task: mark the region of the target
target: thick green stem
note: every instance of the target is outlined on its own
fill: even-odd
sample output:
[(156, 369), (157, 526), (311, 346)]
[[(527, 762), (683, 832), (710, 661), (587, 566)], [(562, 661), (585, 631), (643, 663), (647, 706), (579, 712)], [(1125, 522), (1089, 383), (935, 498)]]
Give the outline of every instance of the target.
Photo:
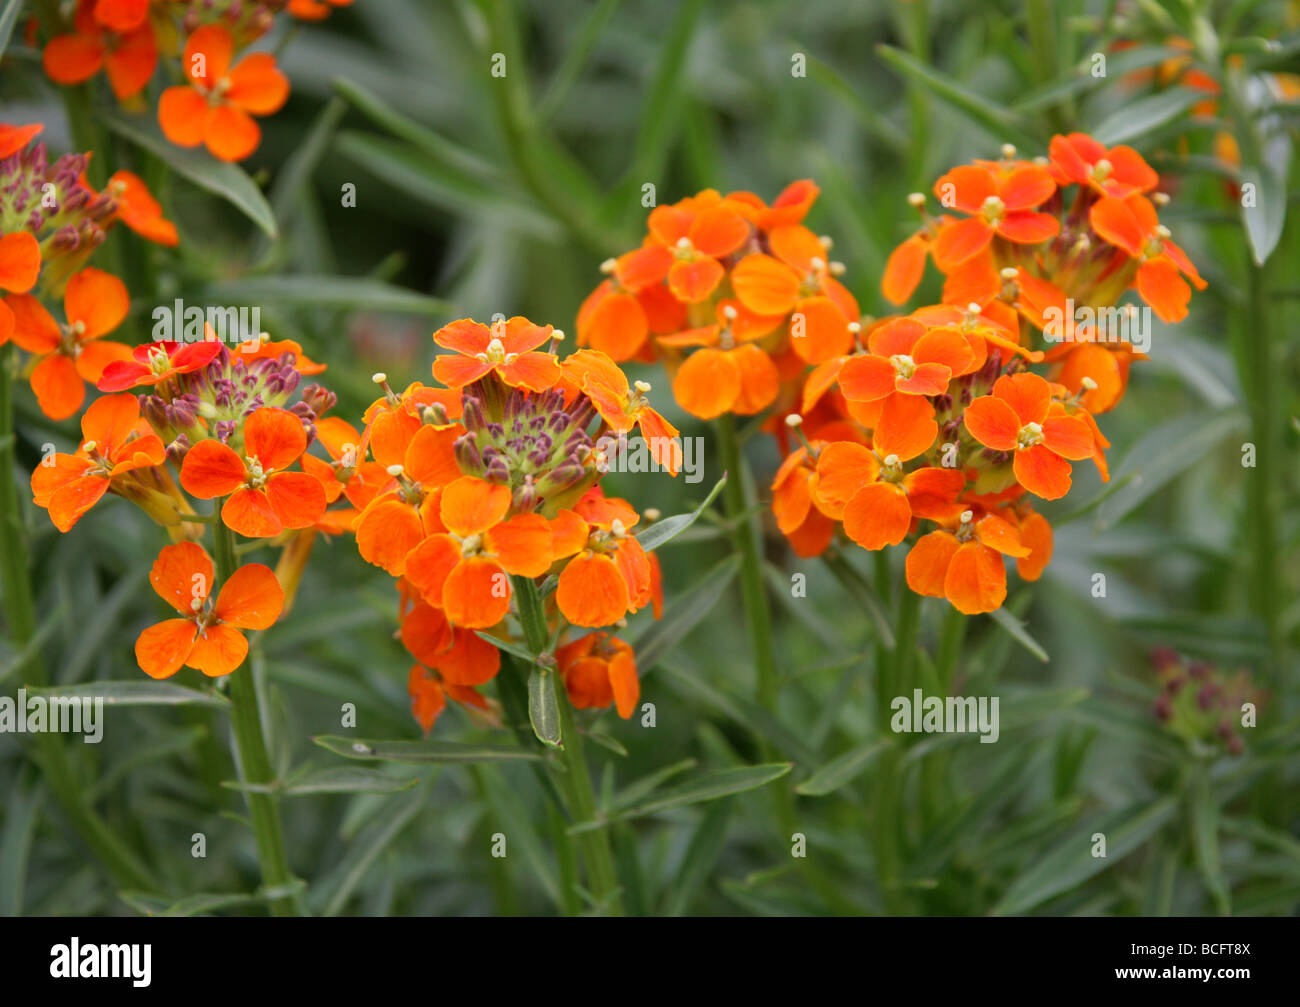
[[(15, 358), (12, 344), (0, 348), (0, 576), (3, 586), (4, 616), (10, 638), (20, 651), (28, 648), (36, 634), (37, 623), (28, 569), (28, 555), (17, 484), (12, 392)], [(46, 732), (34, 735), (35, 752), (45, 771), (45, 779), (78, 836), (104, 866), (118, 887), (155, 893), (163, 891), (146, 867), (86, 802), (86, 788), (77, 781), (59, 734)], [(22, 682), (38, 687), (50, 684), (39, 650), (33, 647), (18, 670)]]
[[(907, 913), (908, 903), (902, 888), (903, 833), (902, 764), (904, 748), (896, 742), (882, 753), (876, 768), (872, 831), (872, 839), (878, 877), (887, 911), (892, 915)], [(894, 647), (877, 669), (877, 715), (887, 731), (892, 699), (898, 695), (911, 696), (912, 670), (919, 618), (920, 597), (905, 586), (899, 588)]]
[[(564, 792), (570, 815), (576, 823), (591, 823), (597, 816), (595, 795), (584, 753), (582, 736), (577, 729), (573, 709), (561, 682), (552, 682), (558, 693), (556, 699), (560, 717), (562, 772), (556, 774), (557, 782)], [(581, 831), (576, 838), (585, 868), (587, 884), (594, 900), (606, 915), (621, 915), (622, 910), (608, 829), (602, 827)], [(535, 655), (544, 655), (550, 643), (542, 600), (535, 581), (528, 577), (514, 576), (513, 581), (520, 620), (529, 649)]]
[[(234, 740), (244, 783), (267, 786), (275, 781), (264, 738), (261, 709), (251, 662), (246, 661), (229, 676), (229, 693)], [(246, 795), (265, 889), (289, 892), (294, 882), (287, 860), (279, 811), (275, 798), (271, 794), (249, 791)], [(237, 568), (234, 534), (223, 522), (214, 523), (214, 558), (218, 583), (224, 585)], [(278, 916), (300, 915), (301, 911), (296, 894), (281, 894), (269, 901), (272, 914)]]
[(718, 418), (718, 429), (723, 465), (727, 473), (727, 480), (723, 488), (724, 507), (732, 529), (734, 547), (741, 557), (740, 579), (743, 604), (748, 627), (755, 670), (755, 690), (759, 705), (775, 713), (778, 688), (778, 681), (772, 646), (771, 616), (763, 580), (759, 530), (756, 518), (746, 516), (745, 472), (744, 463), (733, 416), (728, 413)]

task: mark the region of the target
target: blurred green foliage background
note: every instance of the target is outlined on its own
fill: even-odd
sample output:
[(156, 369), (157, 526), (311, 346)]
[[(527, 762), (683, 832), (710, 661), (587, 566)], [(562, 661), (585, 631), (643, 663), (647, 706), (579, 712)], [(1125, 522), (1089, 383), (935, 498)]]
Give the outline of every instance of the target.
[[(888, 313), (878, 282), (888, 252), (915, 227), (906, 198), (953, 164), (994, 155), (1008, 139), (1034, 157), (1055, 131), (1090, 130), (1136, 145), (1166, 176), (1166, 220), (1210, 284), (1183, 325), (1158, 328), (1120, 408), (1102, 418), (1115, 478), (1108, 490), (1081, 466), (1070, 498), (1043, 510), (1057, 527), (1056, 555), (1043, 580), (1009, 599), (1046, 663), (988, 618), (972, 620), (959, 653), (959, 684), (968, 694), (1002, 697), (1002, 740), (910, 739), (887, 780), (872, 772), (881, 735), (872, 697), (876, 632), (864, 608), (816, 563), (796, 560), (768, 521), (767, 551), (782, 688), (777, 719), (752, 704), (752, 665), (734, 585), (708, 613), (670, 611), (729, 551), (718, 522), (698, 525), (662, 551), (670, 617), (691, 630), (643, 674), (643, 698), (658, 707), (653, 731), (607, 712), (589, 724), (627, 754), (589, 744), (602, 801), (625, 808), (666, 768), (739, 766), (764, 761), (755, 737), (796, 768), (769, 788), (620, 823), (612, 829), (626, 909), (643, 913), (1294, 914), (1300, 903), (1300, 733), (1297, 729), (1297, 349), (1300, 255), (1289, 154), (1297, 104), (1242, 89), (1248, 104), (1193, 121), (1178, 82), (1125, 82), (1123, 70), (1157, 66), (1173, 36), (1193, 37), (1199, 56), (1244, 60), (1242, 75), (1298, 69), (1297, 5), (1277, 2), (927, 2), (359, 0), (323, 24), (297, 26), (280, 55), (294, 92), (246, 167), (267, 193), (279, 231), (276, 238), (108, 125), (115, 158), (155, 181), (183, 239), (176, 251), (131, 244), (124, 256), (140, 338), (156, 303), (257, 304), (273, 337), (299, 339), (341, 398), (336, 414), (357, 422), (380, 369), (398, 386), (429, 378), (433, 328), (454, 317), (520, 313), (575, 333), (574, 316), (605, 258), (640, 241), (645, 182), (667, 203), (706, 187), (752, 190), (771, 200), (790, 180), (812, 176), (823, 188), (809, 225), (835, 238), (846, 281), (869, 315)], [(123, 894), (79, 848), (27, 748), (0, 737), (0, 912), (38, 914), (155, 912), (193, 894), (246, 895), (257, 887), (255, 847), (244, 823), (222, 712), (200, 707), (111, 709), (103, 745), (66, 744), (93, 803), (158, 876), (161, 892)], [(394, 779), (419, 781), (397, 794), (292, 795), (282, 801), (291, 864), (315, 913), (376, 914), (552, 913), (559, 909), (552, 815), (528, 766), (390, 767)], [(309, 739), (339, 733), (340, 704), (356, 703), (360, 738), (414, 738), (390, 580), (340, 540), (318, 543), (292, 614), (256, 645), (254, 663), (270, 700), (272, 756), (280, 773), (343, 762)], [(145, 579), (163, 533), (119, 500), (65, 536), (29, 512), (45, 657), (59, 684), (135, 678), (132, 641), (160, 609)], [(1147, 655), (1158, 645), (1251, 674), (1269, 695), (1241, 758), (1173, 737), (1151, 713), (1159, 687)], [(1264, 212), (1287, 223), (1265, 267), (1257, 267), (1213, 137), (1245, 130), (1269, 138)], [(5, 121), (43, 121), (53, 150), (73, 149), (63, 101), (16, 37), (0, 77)], [(614, 474), (606, 488), (669, 515), (695, 507), (720, 473), (712, 450), (704, 483)], [(49, 424), (27, 396), (19, 399), (19, 467), (30, 472), (44, 442), (75, 443), (75, 424)], [(757, 505), (780, 459), (769, 437), (747, 443)], [(676, 410), (664, 375), (643, 370), (671, 421), (712, 445), (712, 431)], [(435, 728), (438, 739), (502, 741), (454, 708)], [(261, 913), (257, 898), (213, 899), (179, 909)], [(922, 606), (922, 642), (935, 654), (944, 605)], [(17, 689), (12, 646), (0, 666), (5, 692)], [(1100, 80), (1088, 73), (1093, 53), (1107, 53), (1114, 67)], [(792, 859), (789, 823), (807, 838), (807, 860)], [(1259, 444), (1260, 465), (1242, 468), (1243, 442)], [(1105, 860), (1088, 854), (1096, 831), (1109, 836)], [(508, 836), (507, 858), (488, 855), (495, 832)], [(790, 597), (793, 573), (807, 575), (807, 598)], [(193, 833), (207, 835), (207, 858), (191, 857)], [(915, 303), (939, 299), (933, 272)], [(1106, 597), (1092, 597), (1093, 573), (1106, 574)], [(506, 77), (491, 76), (492, 54), (505, 54)], [(1113, 45), (1137, 43), (1126, 64)]]

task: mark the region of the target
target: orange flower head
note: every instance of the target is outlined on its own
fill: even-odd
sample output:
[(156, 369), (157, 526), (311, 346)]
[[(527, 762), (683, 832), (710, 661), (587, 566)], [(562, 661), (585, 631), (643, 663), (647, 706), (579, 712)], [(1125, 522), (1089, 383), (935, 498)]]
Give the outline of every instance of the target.
[[(121, 102), (141, 92), (152, 77), (157, 61), (157, 49), (153, 29), (142, 12), (137, 20), (128, 0), (79, 0), (74, 20), (74, 32), (52, 38), (41, 55), (46, 75), (57, 84), (79, 85), (104, 68), (116, 98)], [(104, 8), (104, 16), (100, 17), (100, 7)]]
[(187, 38), (181, 60), (189, 85), (168, 87), (159, 100), (158, 115), (162, 131), (171, 142), (188, 149), (203, 144), (218, 160), (239, 162), (252, 154), (260, 143), (261, 130), (254, 118), (274, 114), (284, 105), (289, 93), (289, 81), (277, 67), (274, 56), (265, 52), (251, 53), (232, 66), (234, 40), (228, 28), (213, 23), (199, 27)]
[(1049, 146), (1050, 168), (1058, 186), (1076, 184), (1089, 187), (1100, 195), (1121, 199), (1133, 194), (1152, 191), (1158, 183), (1158, 175), (1132, 147), (1121, 145), (1109, 148), (1083, 133), (1053, 136)]
[(559, 648), (556, 652), (557, 666), (571, 702), (579, 709), (616, 707), (619, 717), (629, 719), (635, 711), (640, 692), (634, 653), (630, 645), (604, 632), (593, 632)]
[(218, 439), (210, 438), (193, 445), (186, 454), (180, 471), (181, 486), (198, 499), (226, 498), (221, 509), (223, 523), (240, 534), (252, 538), (274, 537), (285, 529), (304, 528), (314, 525), (326, 508), (326, 497), (319, 480), (307, 473), (287, 471), (307, 448), (307, 435), (299, 416), (280, 408), (259, 408), (249, 415), (242, 429), (242, 454)]
[(125, 286), (118, 278), (95, 268), (87, 268), (70, 279), (64, 295), (65, 324), (58, 323), (33, 295), (11, 293), (5, 301), (14, 318), (13, 341), (36, 357), (30, 378), (33, 391), (43, 412), (52, 419), (63, 419), (76, 413), (85, 399), (84, 382), (97, 383), (108, 365), (131, 358), (131, 349), (124, 344), (99, 340), (118, 326), (128, 313), (129, 299)]
[(555, 333), (551, 325), (539, 326), (522, 317), (517, 316), (508, 320), (501, 319), (489, 327), (467, 318), (450, 323), (434, 334), (436, 344), (454, 353), (436, 357), (433, 367), (434, 378), (451, 388), (458, 389), (492, 376), (509, 387), (539, 392), (552, 388), (560, 379), (560, 367), (553, 353), (538, 351), (539, 347), (551, 341)]
[(54, 525), (65, 533), (115, 485), (114, 481), (134, 470), (162, 465), (165, 460), (165, 449), (161, 440), (141, 419), (139, 405), (134, 395), (124, 394), (100, 397), (88, 408), (81, 421), (83, 443), (75, 455), (56, 453), (38, 465), (31, 478), (34, 503), (47, 510)]
[(909, 552), (905, 565), (906, 581), (912, 590), (924, 596), (944, 597), (958, 610), (967, 615), (990, 612), (1002, 606), (1006, 596), (1006, 568), (1002, 556), (1027, 557), (1032, 551), (1022, 544), (1015, 526), (999, 517), (968, 510), (961, 514), (955, 530), (942, 529), (922, 536)]
[(277, 621), (284, 605), (284, 593), (271, 570), (262, 564), (246, 564), (235, 571), (221, 588), (213, 603), (214, 566), (204, 548), (190, 541), (162, 548), (151, 570), (150, 581), (155, 591), (182, 616), (146, 628), (136, 641), (135, 652), (139, 667), (155, 680), (169, 677), (185, 665), (213, 678), (234, 672), (247, 656), (248, 644), (241, 630), (264, 630)]
[(100, 391), (116, 392), (143, 385), (157, 385), (182, 374), (188, 374), (206, 368), (221, 351), (221, 344), (214, 340), (194, 343), (158, 342), (133, 347), (129, 359), (110, 363), (104, 370), (97, 385)]
[(1200, 291), (1207, 285), (1182, 249), (1171, 240), (1169, 229), (1160, 224), (1154, 205), (1141, 194), (1133, 194), (1122, 200), (1108, 196), (1097, 201), (1090, 210), (1090, 223), (1096, 233), (1137, 262), (1135, 285), (1142, 298), (1163, 321), (1170, 323), (1181, 321), (1186, 315), (1192, 291), (1184, 276)]
[(1059, 234), (1060, 225), (1055, 216), (1037, 211), (1056, 192), (1056, 184), (1049, 170), (1043, 166), (1009, 159), (998, 163), (985, 162), (954, 168), (935, 183), (934, 192), (944, 207), (956, 209), (968, 215), (965, 219), (951, 221), (940, 228), (933, 249), (935, 257), (945, 271), (960, 264), (987, 248), (995, 235), (1015, 244), (1038, 244)]

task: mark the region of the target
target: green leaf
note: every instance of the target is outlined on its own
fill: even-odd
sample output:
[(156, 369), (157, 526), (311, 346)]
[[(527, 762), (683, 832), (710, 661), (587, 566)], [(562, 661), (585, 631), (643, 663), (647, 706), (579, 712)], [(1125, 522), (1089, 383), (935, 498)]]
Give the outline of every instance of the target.
[(610, 806), (616, 810), (633, 806), (669, 779), (696, 767), (698, 760), (691, 758), (687, 758), (662, 768), (634, 781), (623, 788), (614, 796)]
[(562, 748), (563, 744), (560, 716), (555, 687), (555, 673), (552, 669), (540, 667), (534, 664), (530, 670), (528, 680), (528, 702), (530, 723), (537, 738), (549, 747)]
[(1125, 143), (1150, 133), (1181, 115), (1194, 104), (1205, 100), (1205, 93), (1191, 88), (1176, 87), (1123, 105), (1089, 131), (1097, 141), (1108, 146)]
[(687, 514), (674, 515), (656, 522), (635, 537), (646, 552), (653, 550), (669, 541), (691, 526), (710, 505), (724, 486), (728, 477), (726, 473), (714, 486), (705, 499), (694, 511)]
[(1160, 728), (1150, 713), (1098, 699), (1089, 699), (1070, 710), (1068, 715), (1070, 720), (1082, 725), (1095, 728), (1104, 733), (1137, 744), (1150, 751), (1168, 756), (1177, 754), (1181, 746), (1173, 737)]
[(395, 793), (411, 789), (420, 782), (417, 777), (397, 778), (380, 771), (341, 767), (336, 767), (311, 772), (285, 781), (268, 784), (250, 784), (237, 781), (223, 781), (222, 785), (228, 788), (248, 792), (272, 793), (284, 796), (329, 793)]
[(8, 0), (0, 17), (0, 57), (2, 57), (6, 49), (23, 0)]
[(1090, 59), (1068, 71), (1066, 77), (1030, 91), (1013, 103), (1012, 110), (1025, 114), (1050, 107), (1074, 95), (1100, 86), (1117, 77), (1186, 54), (1165, 46), (1141, 46), (1106, 55), (1106, 77), (1092, 77), (1092, 60)]
[(153, 123), (111, 113), (104, 116), (104, 120), (110, 129), (163, 160), (177, 172), (200, 187), (221, 197), (241, 211), (271, 238), (277, 237), (278, 232), (274, 216), (260, 189), (243, 169), (232, 163), (219, 161), (202, 148), (186, 149), (171, 144)]
[(229, 707), (229, 699), (215, 691), (202, 692), (165, 682), (153, 681), (100, 681), (74, 685), (27, 689), (29, 695), (38, 695), (50, 698), (75, 698), (102, 699), (106, 706), (171, 705), (194, 704), (222, 708)]
[(1288, 197), (1285, 178), (1285, 160), (1281, 164), (1281, 173), (1276, 162), (1262, 162), (1244, 164), (1240, 177), (1241, 184), (1253, 184), (1255, 188), (1253, 204), (1249, 206), (1241, 204), (1242, 219), (1256, 264), (1262, 266), (1275, 249), (1283, 233), (1288, 206)]
[(34, 774), (17, 774), (5, 804), (4, 828), (0, 836), (0, 916), (15, 917), (23, 915), (23, 902), (29, 858), (45, 795), (44, 785), (36, 780)]
[(541, 759), (541, 755), (520, 748), (433, 741), (352, 739), (334, 736), (314, 737), (313, 742), (335, 753), (353, 759), (421, 763), (492, 763), (505, 761)]
[(326, 308), (344, 310), (368, 310), (436, 317), (449, 317), (457, 314), (457, 309), (445, 301), (366, 277), (305, 275), (245, 276), (235, 281), (210, 285), (204, 293), (216, 303), (255, 303), (270, 309)]
[(1044, 147), (1043, 139), (1035, 135), (1024, 119), (1015, 112), (994, 102), (987, 97), (974, 93), (969, 86), (952, 79), (900, 49), (880, 43), (875, 49), (880, 58), (913, 82), (920, 85), (982, 127), (1000, 141), (1008, 140), (1029, 148)]
[(60, 605), (47, 616), (30, 639), (18, 651), (6, 655), (0, 666), (0, 683), (4, 682), (12, 675), (25, 666), (40, 650), (52, 635), (63, 626), (64, 605)]
[(1221, 916), (1231, 915), (1231, 903), (1229, 892), (1220, 863), (1218, 838), (1219, 820), (1219, 808), (1212, 791), (1208, 774), (1203, 771), (1193, 783), (1191, 789), (1192, 838), (1197, 866)]
[(1041, 661), (1047, 663), (1050, 659), (1045, 649), (1026, 631), (1022, 622), (1004, 608), (999, 608), (990, 613), (992, 620), (1023, 647)]
[(823, 796), (833, 792), (848, 783), (867, 768), (877, 755), (891, 744), (891, 738), (874, 738), (844, 753), (825, 764), (806, 780), (796, 787), (796, 793), (807, 796)]
[(675, 596), (665, 609), (663, 618), (648, 625), (645, 630), (630, 641), (635, 651), (639, 670), (642, 675), (653, 667), (705, 618), (727, 589), (740, 567), (740, 556), (731, 555), (714, 566), (684, 592)]
[(1205, 415), (1199, 412), (1172, 420), (1149, 432), (1134, 444), (1114, 474), (1115, 478), (1130, 477), (1122, 489), (1112, 494), (1097, 508), (1095, 527), (1099, 532), (1109, 529), (1169, 481), (1207, 456), (1220, 442), (1241, 429), (1244, 423), (1244, 414), (1236, 407)]
[(792, 767), (793, 763), (773, 763), (708, 772), (676, 786), (662, 790), (634, 806), (614, 813), (611, 817), (574, 825), (567, 830), (572, 834), (602, 828), (610, 823), (655, 814), (676, 808), (709, 801), (759, 788), (787, 774)]
[(326, 916), (336, 916), (341, 912), (377, 857), (419, 813), (428, 807), (428, 783), (412, 793), (394, 796), (379, 807), (367, 827), (351, 842), (344, 857), (328, 875), (312, 885), (311, 892), (312, 903)]
[(586, 735), (587, 739), (616, 754), (622, 757), (628, 757), (629, 753), (625, 746), (616, 739), (604, 733), (588, 731)]
[[(1023, 913), (1070, 889), (1119, 862), (1149, 839), (1172, 818), (1177, 808), (1176, 798), (1168, 796), (1152, 802), (1141, 801), (1072, 828), (1066, 839), (1017, 878), (994, 908), (991, 915), (999, 916)], [(1099, 832), (1106, 836), (1106, 857), (1092, 856), (1092, 835)]]
[(497, 648), (518, 658), (531, 667), (536, 663), (537, 655), (532, 654), (526, 647), (509, 641), (503, 640), (484, 631), (475, 631), (477, 636)]
[(668, 917), (684, 916), (688, 913), (696, 896), (706, 883), (717, 864), (727, 840), (727, 823), (734, 805), (733, 800), (725, 799), (712, 804), (706, 811), (696, 827), (681, 863), (676, 869), (662, 915)]

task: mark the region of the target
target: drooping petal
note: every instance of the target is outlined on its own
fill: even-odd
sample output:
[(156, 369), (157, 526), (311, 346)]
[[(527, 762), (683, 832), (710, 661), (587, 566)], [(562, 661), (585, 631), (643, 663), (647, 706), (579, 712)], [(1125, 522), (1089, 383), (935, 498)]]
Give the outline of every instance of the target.
[(848, 441), (836, 441), (823, 446), (818, 456), (816, 465), (817, 481), (812, 493), (814, 501), (821, 512), (836, 520), (842, 519), (845, 506), (863, 486), (876, 480), (879, 470), (879, 464), (873, 452), (863, 445)]
[(327, 505), (325, 492), (318, 478), (304, 472), (278, 472), (271, 476), (266, 482), (266, 493), (271, 506), (284, 528), (294, 529), (310, 527), (319, 520)]
[(742, 377), (739, 367), (727, 351), (705, 347), (689, 356), (679, 369), (673, 380), (674, 397), (680, 406), (693, 416), (708, 420), (729, 411), (740, 394)]
[(164, 90), (159, 100), (158, 111), (159, 125), (167, 139), (178, 146), (189, 148), (197, 147), (203, 141), (210, 110), (205, 99), (192, 88), (187, 86), (173, 86)]
[(766, 352), (752, 343), (739, 346), (730, 352), (730, 356), (740, 375), (740, 388), (731, 410), (739, 415), (753, 415), (760, 412), (775, 401), (780, 391), (780, 377), (776, 366)]
[(164, 679), (174, 674), (184, 665), (192, 647), (196, 633), (196, 624), (191, 618), (167, 620), (149, 627), (142, 632), (135, 643), (134, 650), (138, 666), (153, 679)]
[(627, 582), (611, 558), (603, 554), (587, 553), (571, 559), (560, 575), (556, 595), (558, 607), (573, 625), (595, 628), (611, 625), (626, 615), (630, 602)]
[(401, 500), (376, 498), (362, 513), (356, 524), (356, 539), (359, 552), (366, 561), (382, 567), (392, 576), (402, 576), (407, 556), (425, 537), (425, 528), (414, 508)]
[(910, 589), (923, 596), (944, 597), (944, 584), (950, 562), (960, 546), (956, 537), (948, 531), (940, 530), (929, 533), (919, 539), (909, 552), (905, 564), (906, 580)]
[(952, 556), (944, 581), (944, 594), (956, 609), (968, 615), (993, 611), (1001, 606), (1006, 596), (1006, 572), (1001, 555), (977, 542), (972, 541), (961, 545)]
[[(0, 290), (9, 291), (15, 294), (25, 295), (35, 284), (41, 265), (40, 247), (35, 237), (25, 229), (0, 236)], [(39, 320), (38, 329), (43, 332), (49, 328), (37, 312), (32, 316)], [(17, 312), (17, 307), (11, 303), (11, 307)]]
[(73, 415), (80, 409), (85, 397), (84, 384), (72, 359), (62, 353), (52, 353), (37, 364), (30, 377), (31, 386), (42, 412), (51, 419), (61, 420)]
[(244, 110), (230, 103), (224, 103), (213, 108), (206, 121), (204, 131), (204, 143), (209, 152), (221, 161), (234, 162), (240, 161), (251, 155), (260, 143), (261, 129), (255, 120)]
[(1191, 296), (1191, 289), (1167, 255), (1142, 263), (1137, 272), (1136, 285), (1139, 294), (1161, 320), (1169, 324), (1177, 323), (1186, 317)]
[(1013, 468), (1017, 479), (1026, 490), (1046, 500), (1054, 500), (1065, 496), (1071, 486), (1071, 464), (1041, 443), (1015, 453)]
[(933, 245), (933, 253), (937, 264), (946, 271), (963, 263), (987, 248), (994, 234), (994, 228), (978, 216), (955, 220), (941, 226)]
[(1027, 556), (1030, 550), (1021, 543), (1017, 528), (1009, 522), (991, 514), (983, 517), (974, 525), (978, 540), (984, 545), (1002, 554), (1017, 557)]
[(912, 296), (923, 277), (929, 245), (923, 236), (918, 234), (909, 238), (896, 247), (887, 260), (881, 284), (881, 290), (886, 299), (896, 305), (902, 305)]
[(434, 534), (426, 538), (408, 552), (405, 558), (404, 578), (431, 605), (441, 608), (443, 603), (443, 588), (447, 578), (461, 560), (461, 546), (455, 538), (447, 534)]
[(1091, 430), (1084, 421), (1072, 416), (1054, 416), (1043, 422), (1043, 444), (1058, 455), (1071, 460), (1082, 460), (1092, 457), (1095, 445)]
[(906, 537), (911, 519), (911, 510), (905, 494), (900, 487), (890, 483), (875, 482), (862, 488), (853, 497), (845, 508), (843, 519), (845, 533), (859, 545), (868, 550), (878, 550), (887, 545), (896, 545)]
[(493, 627), (508, 615), (511, 589), (508, 575), (495, 560), (482, 556), (464, 557), (449, 574), (443, 586), (443, 609), (448, 619), (454, 626), (483, 629)]

